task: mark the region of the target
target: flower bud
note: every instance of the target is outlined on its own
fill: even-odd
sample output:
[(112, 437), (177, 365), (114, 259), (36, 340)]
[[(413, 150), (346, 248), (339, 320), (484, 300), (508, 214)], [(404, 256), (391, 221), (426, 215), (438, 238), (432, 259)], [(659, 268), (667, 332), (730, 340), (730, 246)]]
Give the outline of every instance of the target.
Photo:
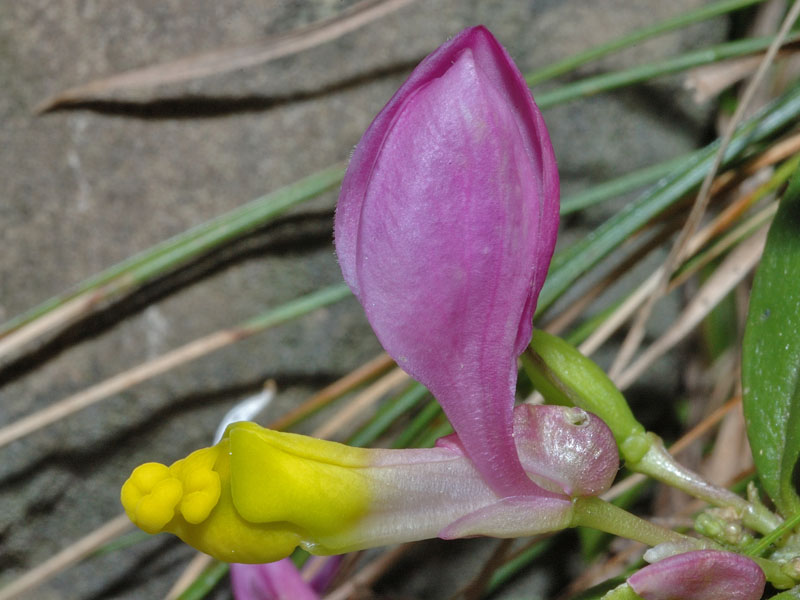
[(697, 550), (669, 557), (643, 568), (628, 579), (628, 583), (633, 590), (645, 600), (759, 600), (762, 596), (765, 585), (765, 575), (759, 566), (752, 560), (744, 556), (733, 553), (714, 550)]
[(479, 471), (499, 495), (531, 494), (537, 491), (520, 464), (511, 438), (513, 401), (517, 374), (516, 359), (530, 340), (533, 312), (554, 248), (558, 223), (558, 176), (552, 147), (543, 120), (522, 77), (508, 54), (486, 28), (476, 27), (465, 30), (424, 59), (375, 119), (356, 148), (343, 182), (335, 220), (336, 249), (345, 280), (359, 299), (380, 342), (399, 365), (431, 390), (442, 406)]

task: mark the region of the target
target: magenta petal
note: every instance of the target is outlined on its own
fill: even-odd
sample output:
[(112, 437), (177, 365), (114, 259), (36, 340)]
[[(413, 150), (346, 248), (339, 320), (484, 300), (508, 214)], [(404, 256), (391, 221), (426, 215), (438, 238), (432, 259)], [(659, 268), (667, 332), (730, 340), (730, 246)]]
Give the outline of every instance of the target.
[(236, 600), (319, 600), (319, 596), (301, 576), (291, 559), (287, 558), (276, 562), (263, 564), (231, 564), (230, 572), (233, 595)]
[(763, 572), (753, 560), (734, 553), (712, 550), (698, 550), (669, 557), (646, 567), (637, 572), (628, 579), (628, 583), (635, 592), (646, 600), (757, 600), (761, 598), (765, 585), (765, 577)]
[(492, 488), (502, 496), (536, 493), (541, 490), (528, 479), (518, 459), (512, 439), (512, 411), (516, 378), (516, 358), (530, 340), (532, 313), (552, 255), (558, 223), (558, 177), (552, 148), (542, 118), (511, 58), (484, 27), (474, 27), (464, 31), (424, 60), (373, 122), (356, 149), (344, 180), (336, 217), (336, 246), (344, 277), (361, 302), (379, 340), (404, 369), (428, 387), (440, 402), (471, 459)]
[(332, 556), (310, 556), (303, 566), (303, 575), (313, 590), (320, 594), (326, 590), (335, 577), (343, 559), (343, 555), (336, 555)]

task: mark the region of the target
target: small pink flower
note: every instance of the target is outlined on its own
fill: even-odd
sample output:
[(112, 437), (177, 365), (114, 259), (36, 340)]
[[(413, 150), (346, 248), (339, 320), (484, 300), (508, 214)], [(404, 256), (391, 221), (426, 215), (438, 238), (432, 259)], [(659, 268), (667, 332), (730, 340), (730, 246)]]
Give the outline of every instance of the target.
[(341, 556), (330, 557), (310, 557), (301, 573), (295, 566), (291, 559), (287, 558), (275, 562), (262, 564), (246, 564), (232, 563), (230, 571), (232, 588), (235, 600), (319, 600), (321, 594), (331, 582), (341, 561)]
[(336, 247), (344, 277), (361, 303), (380, 341), (401, 367), (428, 387), (440, 402), (470, 457), (494, 491), (502, 496), (542, 493), (526, 475), (512, 441), (512, 412), (517, 374), (516, 360), (531, 338), (533, 311), (551, 259), (558, 226), (559, 185), (555, 159), (545, 124), (521, 75), (508, 54), (487, 29), (479, 26), (465, 30), (424, 59), (371, 124), (356, 148), (343, 183), (335, 221)]
[(640, 570), (628, 579), (628, 584), (638, 595), (647, 600), (759, 600), (762, 596), (765, 585), (765, 575), (759, 566), (749, 558), (733, 553), (714, 550), (698, 550), (675, 555), (659, 561)]

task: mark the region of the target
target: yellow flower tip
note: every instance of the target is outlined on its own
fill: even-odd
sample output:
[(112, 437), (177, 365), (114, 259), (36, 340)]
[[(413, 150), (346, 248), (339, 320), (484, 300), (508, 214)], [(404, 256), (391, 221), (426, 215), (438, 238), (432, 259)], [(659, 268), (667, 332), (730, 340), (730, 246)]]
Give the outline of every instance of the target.
[(137, 467), (123, 487), (121, 497), (125, 510), (133, 522), (149, 534), (167, 530), (196, 548), (226, 562), (253, 563), (271, 562), (286, 557), (299, 545), (318, 554), (338, 553), (360, 544), (361, 534), (352, 534), (370, 508), (371, 494), (364, 470), (369, 465), (370, 451), (298, 435), (271, 431), (250, 423), (239, 422), (230, 426), (222, 440), (215, 446), (198, 450), (168, 467), (153, 462)]
[(183, 484), (171, 475), (169, 469), (164, 465), (157, 463), (146, 463), (136, 468), (123, 486), (121, 492), (121, 501), (128, 516), (135, 524), (148, 533), (155, 533), (162, 530), (167, 523), (172, 520), (175, 508), (182, 498), (183, 492)]
[(192, 524), (199, 524), (207, 518), (219, 500), (221, 492), (221, 484), (219, 474), (212, 470), (219, 452), (217, 447), (198, 450), (170, 467), (157, 463), (146, 463), (136, 468), (122, 487), (121, 501), (129, 518), (140, 528), (149, 533), (155, 533), (165, 530), (174, 517), (177, 509), (186, 521)]

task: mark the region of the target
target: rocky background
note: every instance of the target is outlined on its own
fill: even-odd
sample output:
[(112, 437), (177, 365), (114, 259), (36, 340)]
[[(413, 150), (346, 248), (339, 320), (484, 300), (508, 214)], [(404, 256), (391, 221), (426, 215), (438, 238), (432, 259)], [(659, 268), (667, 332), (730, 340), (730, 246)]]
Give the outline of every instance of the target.
[[(131, 0), (111, 3), (92, 0), (0, 2), (0, 218), (3, 246), (0, 256), (0, 321), (9, 318), (128, 256), (255, 198), (346, 158), (365, 128), (418, 60), (460, 29), (481, 22), (489, 27), (526, 72), (602, 42), (701, 5), (702, 1), (576, 0), (420, 0), (335, 41), (266, 64), (184, 83), (122, 93), (43, 115), (33, 113), (39, 102), (67, 88), (104, 76), (212, 50), (251, 43), (332, 16), (354, 3), (346, 0)], [(0, 450), (0, 585), (7, 583), (119, 514), (118, 489), (132, 467), (146, 460), (169, 462), (209, 442), (221, 415), (272, 377), (280, 386), (276, 415), (380, 352), (356, 302), (350, 299), (159, 376)], [(331, 192), (177, 276), (160, 282), (0, 366), (0, 426), (212, 331), (231, 326), (300, 295), (341, 280), (332, 247), (332, 217), (336, 194)], [(565, 194), (698, 147), (708, 136), (709, 107), (695, 107), (675, 76), (545, 111), (560, 167)], [(94, 558), (66, 571), (29, 596), (38, 599), (162, 598), (194, 552), (167, 536), (157, 536), (135, 547)], [(450, 559), (484, 553), (479, 541), (422, 546), (435, 575), (389, 576), (378, 590), (396, 597), (441, 598), (473, 576)], [(662, 37), (580, 69), (581, 76), (669, 56), (724, 39), (730, 24), (718, 18)], [(682, 382), (678, 369), (665, 368), (635, 392), (650, 399), (673, 395)], [(565, 220), (563, 242), (579, 236), (621, 204), (617, 202)], [(538, 570), (500, 596), (530, 598), (553, 582)], [(213, 597), (230, 598), (225, 585)]]

